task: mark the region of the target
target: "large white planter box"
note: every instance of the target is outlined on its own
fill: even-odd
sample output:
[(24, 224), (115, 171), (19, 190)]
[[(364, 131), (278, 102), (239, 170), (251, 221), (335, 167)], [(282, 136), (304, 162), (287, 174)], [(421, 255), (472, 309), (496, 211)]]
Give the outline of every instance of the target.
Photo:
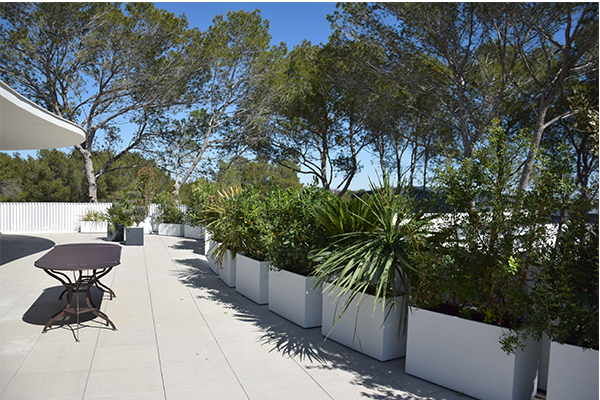
[(409, 315), (405, 371), (409, 374), (479, 399), (494, 400), (528, 400), (537, 393), (537, 370), (541, 347), (540, 342), (530, 339), (525, 342), (525, 350), (517, 349), (516, 354), (510, 355), (502, 350), (499, 340), (506, 329), (478, 322), (421, 309), (413, 308)]
[(158, 225), (158, 234), (164, 236), (173, 236), (182, 237), (184, 234), (184, 225), (182, 224), (166, 224), (162, 223)]
[(97, 221), (81, 221), (80, 224), (80, 233), (106, 233), (108, 224), (107, 222)]
[(200, 226), (193, 227), (185, 223), (184, 228), (184, 237), (189, 238), (199, 239), (203, 239), (204, 237), (204, 228)]
[(215, 243), (211, 240), (212, 236), (212, 233), (205, 229), (204, 230), (204, 253), (208, 258), (208, 256), (212, 243)]
[(322, 312), (322, 294), (320, 288), (314, 288), (315, 277), (308, 277), (285, 270), (270, 270), (269, 275), (268, 298), (269, 310), (279, 315), (304, 328), (309, 328), (321, 326)]
[(258, 261), (240, 254), (236, 255), (236, 291), (258, 304), (267, 304), (269, 293), (269, 283), (268, 274), (270, 261)]
[(236, 258), (232, 258), (230, 250), (226, 250), (219, 270), (219, 277), (227, 286), (232, 288), (236, 286)]
[(219, 274), (220, 266), (218, 262), (213, 256), (214, 251), (218, 245), (218, 243), (214, 241), (210, 240), (206, 243), (206, 256), (209, 267), (214, 273), (218, 275)]
[(322, 326), (321, 331), (323, 335), (337, 342), (376, 359), (380, 361), (385, 361), (406, 356), (406, 333), (404, 327), (404, 312), (399, 299), (396, 309), (392, 309), (390, 305), (386, 306), (384, 311), (380, 299), (374, 312), (375, 297), (367, 294), (359, 302), (360, 294), (354, 299), (342, 316), (340, 315), (348, 295), (336, 298), (336, 294), (326, 287), (323, 292)]
[(555, 342), (551, 342), (550, 347), (550, 352), (546, 398), (548, 400), (575, 399), (599, 399), (599, 354), (598, 350), (589, 349), (583, 350), (583, 348), (567, 344), (563, 345)]

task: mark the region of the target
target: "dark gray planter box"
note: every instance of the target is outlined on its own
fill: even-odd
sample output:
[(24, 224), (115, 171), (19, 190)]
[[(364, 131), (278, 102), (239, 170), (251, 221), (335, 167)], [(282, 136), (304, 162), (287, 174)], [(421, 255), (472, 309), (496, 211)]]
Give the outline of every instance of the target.
[(144, 243), (144, 228), (137, 227), (135, 228), (131, 227), (126, 229), (126, 245), (143, 245)]
[(107, 240), (110, 241), (119, 242), (124, 241), (124, 226), (123, 224), (119, 224), (115, 225), (109, 224), (107, 230)]

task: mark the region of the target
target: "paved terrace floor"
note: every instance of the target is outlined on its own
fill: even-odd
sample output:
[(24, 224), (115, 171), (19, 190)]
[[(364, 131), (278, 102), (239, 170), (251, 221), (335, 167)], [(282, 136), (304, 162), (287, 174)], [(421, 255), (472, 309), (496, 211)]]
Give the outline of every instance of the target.
[[(104, 238), (94, 234), (64, 233), (22, 235), (0, 235), (0, 400), (85, 399), (123, 400), (240, 399), (337, 399), (412, 399), (447, 400), (469, 398), (404, 373), (404, 359), (380, 362), (324, 338), (319, 329), (304, 329), (269, 311), (266, 305), (257, 305), (227, 286), (210, 270), (203, 254), (203, 242), (192, 239), (147, 235), (144, 246), (122, 246), (121, 264), (102, 280), (117, 293), (113, 299), (99, 291), (93, 293), (101, 308), (117, 326), (117, 331), (107, 328), (100, 318), (82, 318), (81, 327), (74, 324), (55, 325), (45, 334), (41, 333), (43, 326), (62, 304), (58, 299), (63, 286), (32, 264), (56, 244), (104, 242)], [(81, 342), (74, 341), (77, 332)]]

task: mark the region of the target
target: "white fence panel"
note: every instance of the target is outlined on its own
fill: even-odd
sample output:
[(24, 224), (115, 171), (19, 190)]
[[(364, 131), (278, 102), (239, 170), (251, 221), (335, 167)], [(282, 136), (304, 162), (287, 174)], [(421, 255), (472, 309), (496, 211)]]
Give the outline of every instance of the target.
[[(112, 203), (0, 203), (0, 233), (37, 232), (42, 232), (46, 231), (51, 232), (78, 231), (80, 223), (81, 217), (89, 211), (98, 211), (103, 213), (110, 207)], [(159, 212), (159, 206), (155, 204), (151, 204), (149, 208), (149, 220), (152, 225), (153, 230), (157, 231), (156, 218)], [(180, 209), (185, 212), (187, 207), (180, 205)]]
[(81, 217), (89, 210), (104, 212), (112, 203), (0, 203), (0, 232), (4, 233), (27, 232), (40, 232), (47, 231), (51, 232), (70, 231), (78, 231)]

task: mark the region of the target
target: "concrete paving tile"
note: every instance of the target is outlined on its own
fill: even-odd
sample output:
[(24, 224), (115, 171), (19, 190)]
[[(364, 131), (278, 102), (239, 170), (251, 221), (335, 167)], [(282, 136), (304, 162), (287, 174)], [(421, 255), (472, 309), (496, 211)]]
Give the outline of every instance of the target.
[(95, 350), (95, 346), (79, 346), (79, 343), (71, 343), (70, 345), (39, 348), (35, 351), (30, 353), (21, 366), (18, 373), (50, 372), (55, 371), (75, 371), (83, 369), (88, 369), (91, 365)]
[(225, 360), (219, 361), (214, 361), (206, 360), (203, 362), (183, 365), (179, 364), (174, 364), (163, 367), (163, 375), (166, 389), (168, 393), (173, 390), (179, 391), (182, 390), (192, 390), (212, 388), (220, 388), (235, 387), (240, 385), (234, 373), (229, 365)]
[(194, 364), (208, 362), (223, 362), (226, 360), (219, 346), (213, 341), (199, 341), (195, 343), (175, 344), (160, 345), (160, 357), (161, 365), (167, 368), (173, 365), (179, 365)]
[(282, 399), (291, 400), (331, 400), (329, 394), (322, 389), (317, 383), (308, 378), (302, 379), (283, 381), (272, 381), (258, 384), (244, 385), (244, 389), (251, 400), (278, 400)]
[(248, 400), (249, 398), (245, 391), (239, 385), (234, 387), (225, 387), (211, 388), (188, 390), (183, 391), (177, 390), (170, 390), (168, 393), (168, 400), (187, 400), (210, 399), (244, 400)]
[(123, 329), (115, 331), (111, 330), (103, 331), (98, 340), (97, 347), (108, 346), (145, 345), (156, 345), (156, 336), (153, 328), (136, 327), (129, 329)]
[(79, 370), (77, 371), (69, 371), (67, 375), (62, 371), (35, 372), (27, 373), (18, 373), (12, 380), (0, 397), (1, 400), (42, 400), (72, 398), (82, 398), (88, 374), (88, 370)]
[[(152, 392), (154, 393), (128, 394), (122, 394), (111, 396), (106, 396), (97, 393), (91, 394), (86, 393), (82, 400), (166, 400), (164, 392)], [(169, 400), (172, 398), (169, 395)]]
[(173, 344), (179, 344), (194, 343), (200, 341), (214, 341), (213, 335), (209, 328), (205, 325), (197, 324), (181, 326), (181, 320), (176, 324), (165, 324), (161, 323), (156, 325), (156, 333), (160, 345)]
[[(272, 351), (269, 347), (257, 340), (247, 340), (247, 338), (241, 338), (240, 340), (224, 341), (219, 341), (219, 345), (227, 359), (233, 361), (237, 361), (252, 360), (266, 358), (280, 358), (281, 354)], [(221, 339), (217, 336), (218, 340)]]
[(309, 375), (304, 373), (301, 367), (292, 360), (288, 358), (280, 357), (265, 357), (253, 360), (228, 360), (238, 378), (243, 385), (294, 380), (300, 378), (309, 378)]
[[(46, 321), (32, 321), (30, 310), (43, 293), (62, 289), (55, 280), (34, 269), (33, 264), (44, 252), (1, 265), (0, 273), (0, 391), (2, 400), (66, 398), (118, 400), (239, 399), (317, 399), (324, 398), (344, 400), (355, 398), (396, 399), (459, 400), (457, 393), (405, 374), (403, 359), (381, 363), (330, 340), (324, 341), (319, 328), (302, 329), (268, 310), (268, 306), (259, 306), (225, 285), (208, 267), (205, 258), (195, 254), (197, 242), (186, 239), (148, 235), (144, 247), (122, 247), (122, 263), (102, 281), (116, 291), (117, 297), (110, 301), (105, 293), (100, 306), (117, 325), (118, 331), (107, 329), (100, 318), (86, 321), (78, 331), (82, 342), (75, 342), (71, 325), (55, 326), (43, 336), (41, 330)], [(44, 390), (56, 380), (49, 373), (84, 378), (88, 376), (77, 369), (72, 371), (74, 357), (78, 363), (88, 363), (89, 380), (86, 389)], [(104, 242), (104, 235), (91, 235), (46, 233), (39, 235), (59, 244), (81, 242)], [(53, 297), (50, 302), (36, 305), (36, 315), (61, 305)], [(34, 391), (28, 386), (38, 381), (37, 373), (41, 376), (41, 386)]]
[[(8, 373), (3, 370), (0, 370), (0, 394), (2, 394), (13, 378), (14, 378), (15, 374), (14, 372), (8, 372)], [(2, 398), (0, 395), (0, 399)]]
[(363, 379), (358, 376), (351, 378), (346, 374), (341, 374), (338, 376), (329, 376), (317, 380), (318, 384), (334, 399), (362, 399), (366, 398), (373, 399), (405, 399), (418, 400), (426, 398), (417, 397), (393, 385), (388, 385), (377, 382), (372, 382), (368, 379)]
[(147, 368), (159, 366), (158, 350), (156, 345), (129, 345), (125, 346), (108, 346), (96, 347), (91, 368), (93, 369), (126, 368), (145, 367)]
[(160, 368), (157, 366), (153, 367), (143, 367), (121, 368), (115, 367), (111, 368), (93, 369), (90, 372), (86, 389), (86, 393), (101, 394), (105, 396), (118, 396), (125, 395), (162, 393), (164, 392)]

